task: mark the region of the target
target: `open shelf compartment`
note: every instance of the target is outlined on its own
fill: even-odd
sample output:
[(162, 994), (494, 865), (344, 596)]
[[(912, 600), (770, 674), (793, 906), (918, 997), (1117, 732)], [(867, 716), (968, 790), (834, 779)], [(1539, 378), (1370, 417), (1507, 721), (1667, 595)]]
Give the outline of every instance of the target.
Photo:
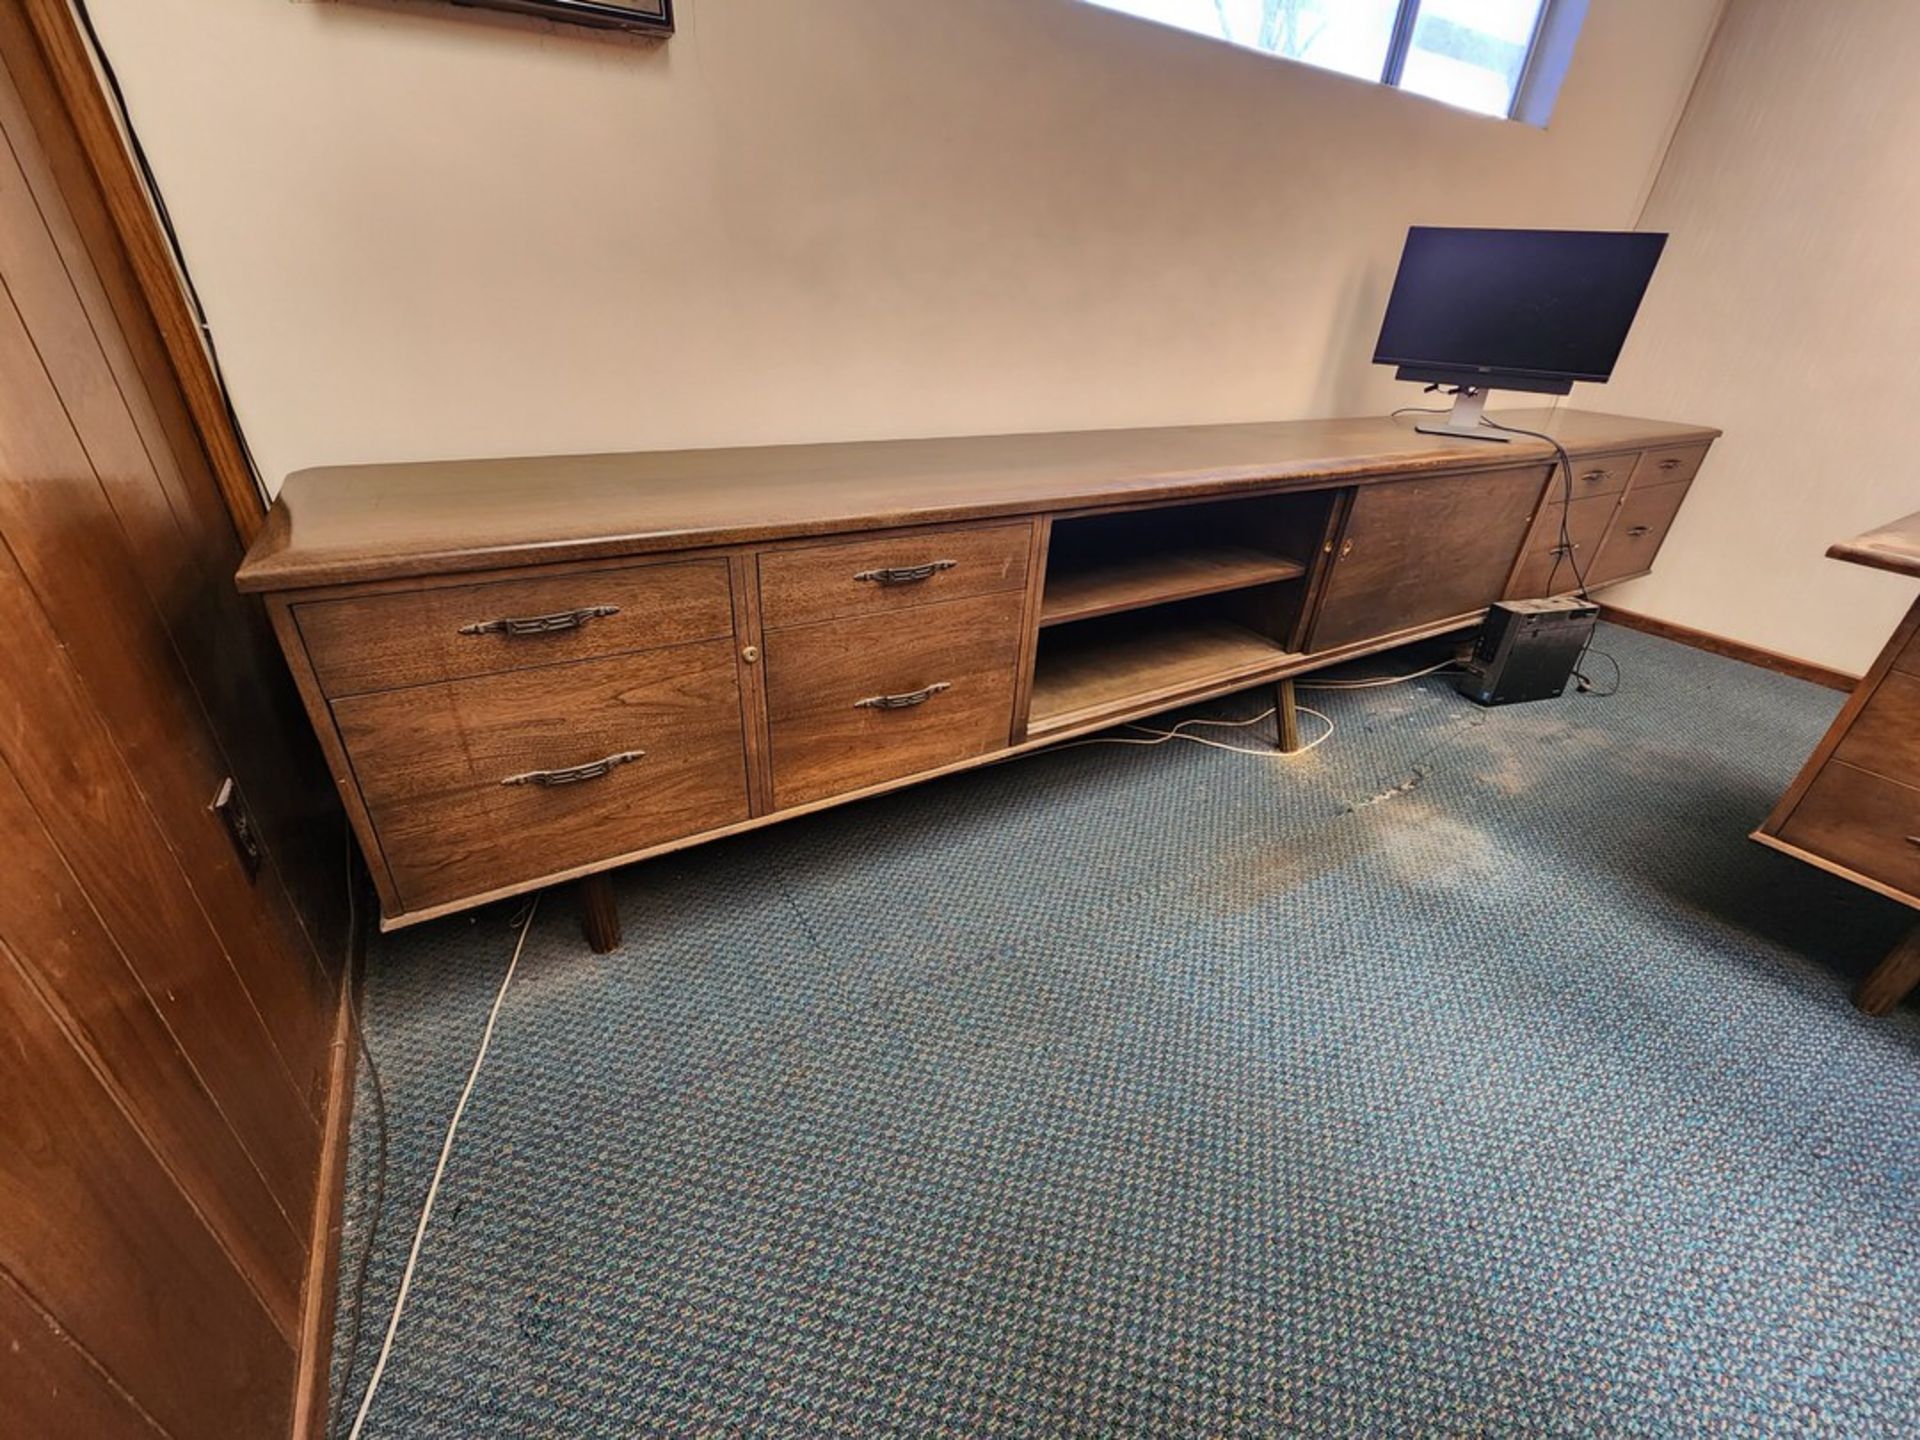
[(1026, 734), (1036, 736), (1151, 705), (1170, 704), (1238, 682), (1251, 683), (1296, 661), (1306, 614), (1310, 568), (1327, 537), (1334, 495), (1324, 491), (1200, 502), (1054, 520), (1042, 595), (1039, 638)]
[(1315, 550), (1323, 538), (1332, 497), (1323, 492), (1204, 502), (1057, 519), (1052, 528), (1039, 624), (1048, 627), (1218, 593), (1303, 580)]
[(1145, 704), (1176, 704), (1190, 696), (1242, 679), (1249, 681), (1283, 670), (1301, 657), (1251, 623), (1247, 610), (1218, 595), (1049, 629), (1041, 633), (1028, 720), (1029, 737), (1078, 725), (1109, 712), (1136, 711)]

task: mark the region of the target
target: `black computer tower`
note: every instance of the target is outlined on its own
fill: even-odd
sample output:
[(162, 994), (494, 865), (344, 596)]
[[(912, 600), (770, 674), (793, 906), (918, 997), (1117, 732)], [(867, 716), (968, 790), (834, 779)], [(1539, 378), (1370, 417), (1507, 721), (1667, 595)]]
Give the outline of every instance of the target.
[(1457, 681), (1460, 692), (1477, 703), (1492, 706), (1561, 696), (1592, 634), (1598, 617), (1598, 606), (1588, 601), (1564, 598), (1495, 603), (1489, 610), (1466, 672)]

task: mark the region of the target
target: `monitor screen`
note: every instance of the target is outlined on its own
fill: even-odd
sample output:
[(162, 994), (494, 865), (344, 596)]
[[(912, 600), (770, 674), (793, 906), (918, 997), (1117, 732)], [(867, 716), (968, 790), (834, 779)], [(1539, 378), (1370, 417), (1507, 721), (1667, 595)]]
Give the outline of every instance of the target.
[(1375, 351), (1374, 362), (1419, 369), (1563, 380), (1604, 381), (1609, 378), (1668, 236), (1662, 233), (1412, 227), (1409, 232)]

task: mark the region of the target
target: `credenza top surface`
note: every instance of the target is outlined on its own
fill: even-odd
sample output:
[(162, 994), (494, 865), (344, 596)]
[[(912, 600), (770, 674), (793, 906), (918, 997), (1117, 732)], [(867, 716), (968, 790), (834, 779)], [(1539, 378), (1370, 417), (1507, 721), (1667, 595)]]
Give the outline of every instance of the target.
[(1920, 579), (1920, 511), (1850, 539), (1833, 544), (1826, 552), (1831, 557)]
[[(346, 466), (304, 470), (290, 476), (237, 576), (242, 590), (276, 591), (964, 520), (1160, 500), (1196, 499), (1297, 483), (1301, 488), (1425, 471), (1468, 470), (1547, 458), (1550, 446), (1521, 436), (1503, 445), (1420, 435), (1412, 419), (1363, 418)], [(1712, 440), (1712, 428), (1563, 409), (1501, 412), (1502, 422), (1550, 433), (1571, 451), (1590, 453)]]

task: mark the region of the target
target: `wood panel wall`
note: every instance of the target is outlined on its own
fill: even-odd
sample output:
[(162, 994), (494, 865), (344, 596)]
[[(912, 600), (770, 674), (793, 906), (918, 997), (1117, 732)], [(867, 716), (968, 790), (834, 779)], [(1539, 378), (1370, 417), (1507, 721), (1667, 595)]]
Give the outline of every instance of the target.
[[(48, 47), (47, 8), (36, 0), (0, 0), (0, 853), (0, 1363), (0, 1435), (258, 1436), (287, 1434), (295, 1418), (302, 1344), (324, 1331), (327, 1229), (320, 1168), (338, 1047), (340, 961), (347, 946), (343, 823), (260, 611), (231, 587), (240, 551), (232, 493), (223, 493), (72, 106), (74, 52)], [(265, 862), (251, 874), (210, 805), (226, 778), (234, 777), (265, 841)]]

